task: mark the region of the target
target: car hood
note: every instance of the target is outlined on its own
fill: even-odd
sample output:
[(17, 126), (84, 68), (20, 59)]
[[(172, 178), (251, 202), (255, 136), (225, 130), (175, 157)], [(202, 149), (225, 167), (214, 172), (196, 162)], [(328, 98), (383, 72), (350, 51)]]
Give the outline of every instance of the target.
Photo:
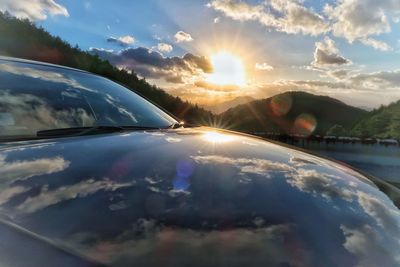
[(162, 264), (168, 266), (309, 266), (400, 266), (400, 213), (390, 198), (366, 177), (343, 165), (254, 137), (208, 128), (189, 128), (163, 131), (143, 131), (4, 144), (0, 149), (0, 214), (5, 220), (47, 239), (111, 266), (154, 266)]

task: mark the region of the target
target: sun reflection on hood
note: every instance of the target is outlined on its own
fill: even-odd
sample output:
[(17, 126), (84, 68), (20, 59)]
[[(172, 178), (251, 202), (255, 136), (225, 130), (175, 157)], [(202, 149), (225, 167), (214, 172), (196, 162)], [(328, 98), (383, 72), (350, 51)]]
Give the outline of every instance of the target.
[(232, 135), (225, 134), (214, 131), (210, 131), (205, 133), (204, 133), (202, 137), (205, 141), (212, 143), (226, 143), (235, 140), (235, 137)]

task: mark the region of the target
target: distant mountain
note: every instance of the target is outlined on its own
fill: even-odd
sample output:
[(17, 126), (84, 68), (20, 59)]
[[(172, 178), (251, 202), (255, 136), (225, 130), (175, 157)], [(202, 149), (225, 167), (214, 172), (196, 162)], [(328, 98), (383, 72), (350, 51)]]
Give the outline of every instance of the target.
[(8, 14), (0, 13), (0, 55), (36, 60), (67, 66), (84, 70), (103, 76), (123, 84), (131, 90), (143, 95), (154, 103), (162, 107), (180, 119), (192, 124), (205, 123), (212, 121), (213, 114), (178, 97), (174, 97), (158, 87), (151, 85), (144, 79), (140, 79), (134, 72), (130, 73), (124, 70), (120, 70), (112, 65), (107, 61), (103, 60), (96, 56), (82, 50), (77, 46), (73, 47), (69, 44), (58, 37), (53, 36), (43, 29), (38, 27), (33, 23), (27, 20), (20, 20)]
[(355, 135), (359, 136), (363, 136), (383, 138), (400, 138), (400, 100), (387, 106), (383, 106), (370, 112), (367, 116), (353, 127), (352, 132)]
[(204, 105), (202, 106), (203, 108), (212, 112), (215, 114), (219, 114), (228, 110), (229, 109), (237, 106), (243, 104), (250, 102), (254, 100), (254, 98), (247, 96), (240, 96), (228, 101), (226, 101), (212, 105)]
[(357, 107), (367, 111), (371, 111), (374, 109), (372, 107), (366, 106), (359, 106)]
[(287, 92), (267, 99), (253, 101), (233, 108), (221, 114), (219, 118), (222, 123), (232, 129), (247, 132), (273, 132), (285, 134), (325, 134), (331, 128), (336, 125), (340, 125), (345, 129), (349, 130), (359, 121), (366, 116), (368, 112), (359, 108), (350, 106), (338, 100), (325, 96), (321, 96), (303, 92)]

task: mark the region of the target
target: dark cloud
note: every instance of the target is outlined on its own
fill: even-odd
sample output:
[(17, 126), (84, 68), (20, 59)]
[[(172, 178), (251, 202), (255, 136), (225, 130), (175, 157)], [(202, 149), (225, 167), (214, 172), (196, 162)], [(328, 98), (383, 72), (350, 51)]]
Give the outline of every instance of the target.
[(126, 36), (122, 36), (117, 38), (115, 37), (109, 37), (106, 42), (115, 43), (119, 45), (124, 47), (133, 44), (135, 42), (135, 38), (131, 36), (127, 35)]
[(323, 42), (318, 42), (315, 44), (316, 48), (314, 54), (314, 60), (312, 63), (314, 66), (319, 67), (336, 66), (349, 64), (352, 62), (340, 55), (338, 50), (335, 46), (335, 44), (333, 40), (328, 37), (326, 37)]
[(143, 47), (125, 49), (118, 52), (108, 50), (93, 48), (90, 49), (90, 53), (98, 55), (101, 58), (109, 61), (113, 65), (134, 71), (145, 78), (164, 79), (169, 82), (176, 83), (183, 83), (185, 77), (190, 77), (198, 75), (202, 73), (210, 73), (212, 70), (212, 66), (208, 59), (202, 56), (194, 55), (190, 53), (186, 54), (182, 57), (165, 57), (159, 52)]

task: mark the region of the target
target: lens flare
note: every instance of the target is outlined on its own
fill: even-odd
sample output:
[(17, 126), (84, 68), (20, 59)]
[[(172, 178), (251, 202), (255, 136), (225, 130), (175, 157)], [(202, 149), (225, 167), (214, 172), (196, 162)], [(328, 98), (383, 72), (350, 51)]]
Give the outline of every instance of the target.
[(290, 110), (292, 106), (293, 101), (291, 95), (287, 94), (282, 94), (273, 97), (270, 102), (270, 106), (272, 111), (275, 116), (283, 116), (287, 114)]
[(296, 119), (293, 126), (293, 133), (308, 136), (312, 134), (315, 130), (317, 126), (317, 121), (315, 117), (311, 114), (307, 113), (302, 113), (304, 114), (299, 115)]

